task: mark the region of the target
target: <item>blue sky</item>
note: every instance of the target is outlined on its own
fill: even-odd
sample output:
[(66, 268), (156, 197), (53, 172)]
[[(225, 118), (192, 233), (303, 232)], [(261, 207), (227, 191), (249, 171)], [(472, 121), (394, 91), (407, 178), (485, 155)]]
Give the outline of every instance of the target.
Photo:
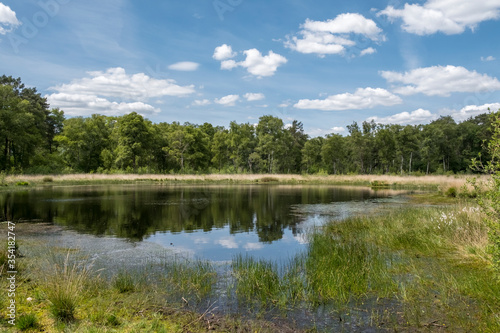
[(69, 116), (87, 116), (93, 113), (116, 115), (137, 111), (154, 122), (187, 121), (200, 124), (206, 122), (227, 127), (230, 121), (256, 123), (261, 115), (272, 115), (282, 118), (286, 124), (299, 119), (310, 136), (322, 136), (333, 132), (346, 134), (346, 126), (355, 121), (374, 120), (381, 123), (417, 124), (430, 122), (442, 115), (451, 115), (458, 121), (500, 106), (500, 36), (500, 0), (351, 1), (347, 2), (316, 0), (303, 1), (223, 0), (148, 1), (128, 0), (0, 0), (0, 73), (21, 78), (26, 85), (36, 87), (49, 101), (52, 107), (60, 107)]

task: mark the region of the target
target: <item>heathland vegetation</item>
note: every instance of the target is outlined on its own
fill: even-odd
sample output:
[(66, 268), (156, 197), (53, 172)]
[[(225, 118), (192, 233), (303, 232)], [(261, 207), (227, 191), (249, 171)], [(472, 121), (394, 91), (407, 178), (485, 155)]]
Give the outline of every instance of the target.
[(324, 137), (310, 138), (304, 131), (302, 122), (294, 121), (290, 124), (284, 124), (283, 120), (269, 115), (261, 117), (257, 124), (231, 122), (227, 128), (206, 123), (200, 125), (189, 123), (153, 123), (135, 112), (122, 116), (107, 116), (95, 114), (88, 117), (65, 118), (63, 110), (52, 109), (35, 88), (26, 88), (19, 78), (1, 76), (0, 81), (0, 172), (12, 174), (105, 173), (181, 173), (185, 174), (228, 173), (313, 174), (451, 174), (472, 172), (469, 161), (480, 154), (483, 160), (489, 160), (489, 153), (483, 143), (491, 138), (489, 115), (483, 114), (458, 123), (448, 116), (440, 118), (426, 125), (386, 125), (373, 122), (353, 123), (348, 126), (348, 135), (331, 134)]

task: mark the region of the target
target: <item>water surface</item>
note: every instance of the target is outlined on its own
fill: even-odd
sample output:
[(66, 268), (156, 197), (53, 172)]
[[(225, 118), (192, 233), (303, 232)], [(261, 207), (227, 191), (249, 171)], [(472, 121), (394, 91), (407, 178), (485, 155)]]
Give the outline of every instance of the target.
[(353, 214), (374, 212), (382, 207), (398, 205), (404, 201), (401, 196), (402, 191), (384, 190), (375, 191), (364, 187), (268, 185), (195, 185), (103, 185), (93, 186), (53, 186), (19, 192), (0, 193), (0, 203), (3, 208), (0, 217), (5, 220), (50, 222), (76, 232), (75, 241), (79, 234), (89, 234), (93, 236), (123, 239), (135, 243), (153, 243), (187, 256), (219, 261), (231, 260), (236, 254), (249, 254), (255, 257), (276, 260), (290, 257), (303, 250), (307, 241), (306, 233), (311, 227), (321, 225), (330, 220), (340, 220)]

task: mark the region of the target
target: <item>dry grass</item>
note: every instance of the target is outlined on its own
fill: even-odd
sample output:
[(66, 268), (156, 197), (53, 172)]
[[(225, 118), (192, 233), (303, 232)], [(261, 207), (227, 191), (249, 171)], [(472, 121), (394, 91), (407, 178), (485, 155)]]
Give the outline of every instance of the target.
[[(349, 184), (368, 185), (372, 182), (376, 181), (390, 184), (420, 186), (426, 186), (430, 185), (437, 186), (440, 191), (444, 193), (448, 189), (453, 187), (458, 190), (467, 185), (467, 179), (472, 177), (469, 175), (463, 175), (447, 176), (441, 175), (417, 176), (371, 175), (331, 175), (327, 176), (309, 175), (291, 175), (277, 174), (271, 176), (274, 180), (280, 183), (302, 183)], [(266, 174), (220, 174), (196, 175), (129, 174), (70, 174), (66, 175), (55, 175), (51, 176), (54, 183), (63, 182), (104, 182), (108, 181), (119, 182), (149, 180), (153, 181), (220, 182), (255, 183), (262, 182), (270, 176)], [(6, 182), (14, 184), (20, 181), (24, 181), (33, 184), (43, 183), (47, 175), (14, 175), (6, 177)], [(480, 176), (484, 181), (488, 176)]]

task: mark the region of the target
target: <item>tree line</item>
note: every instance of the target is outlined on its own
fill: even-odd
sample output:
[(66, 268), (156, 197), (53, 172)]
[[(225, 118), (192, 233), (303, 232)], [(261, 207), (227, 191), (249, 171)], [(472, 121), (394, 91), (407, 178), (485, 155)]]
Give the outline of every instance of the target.
[(189, 123), (154, 123), (135, 112), (126, 115), (114, 117), (95, 114), (88, 117), (65, 118), (62, 110), (52, 108), (35, 88), (26, 88), (20, 79), (4, 76), (0, 77), (0, 171), (10, 173), (124, 172), (135, 173), (270, 173), (371, 174), (399, 174), (460, 173), (469, 172), (471, 159), (480, 156), (487, 161), (489, 152), (485, 144), (491, 137), (489, 114), (481, 114), (459, 123), (449, 116), (444, 116), (425, 125), (378, 124), (374, 122), (353, 123), (347, 127), (348, 135), (331, 134), (321, 137), (310, 138), (304, 131), (302, 122), (295, 121), (286, 126), (280, 118), (269, 115), (262, 116), (257, 124), (231, 122), (227, 128), (206, 123), (201, 125)]

